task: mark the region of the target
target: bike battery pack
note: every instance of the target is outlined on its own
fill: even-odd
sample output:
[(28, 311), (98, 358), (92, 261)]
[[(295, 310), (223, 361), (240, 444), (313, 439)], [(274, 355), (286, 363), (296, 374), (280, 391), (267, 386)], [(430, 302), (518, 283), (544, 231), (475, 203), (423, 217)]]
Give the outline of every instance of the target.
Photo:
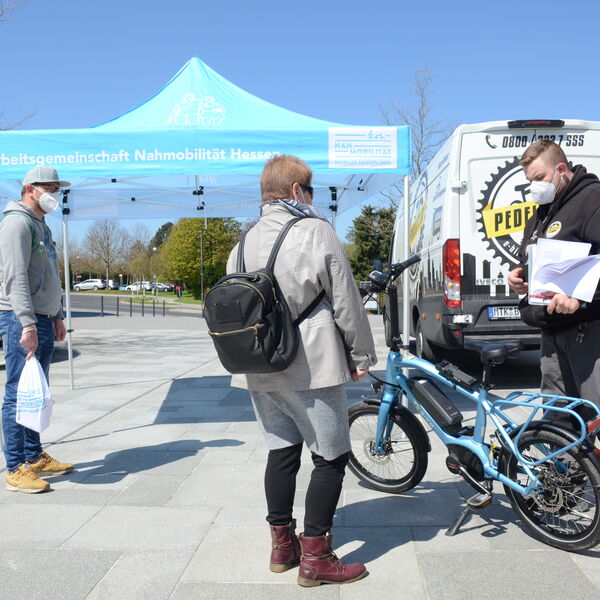
[(431, 416), (437, 424), (449, 433), (455, 434), (461, 429), (463, 416), (462, 414), (448, 397), (430, 380), (425, 378), (418, 377), (408, 379), (408, 383), (411, 390), (423, 407)]

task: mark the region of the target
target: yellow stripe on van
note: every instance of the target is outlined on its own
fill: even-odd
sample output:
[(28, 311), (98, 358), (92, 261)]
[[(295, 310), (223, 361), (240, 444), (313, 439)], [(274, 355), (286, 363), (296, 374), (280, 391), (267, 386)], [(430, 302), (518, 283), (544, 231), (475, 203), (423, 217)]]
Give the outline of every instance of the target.
[(425, 200), (419, 208), (417, 213), (414, 218), (413, 222), (410, 226), (409, 233), (409, 245), (412, 246), (415, 240), (423, 228), (425, 224), (426, 208), (426, 202)]
[(520, 202), (520, 203), (500, 208), (494, 209), (489, 205), (483, 209), (482, 214), (484, 222), (486, 237), (491, 238), (508, 235), (519, 232), (523, 230), (527, 221), (533, 214), (537, 208), (537, 204), (530, 202)]

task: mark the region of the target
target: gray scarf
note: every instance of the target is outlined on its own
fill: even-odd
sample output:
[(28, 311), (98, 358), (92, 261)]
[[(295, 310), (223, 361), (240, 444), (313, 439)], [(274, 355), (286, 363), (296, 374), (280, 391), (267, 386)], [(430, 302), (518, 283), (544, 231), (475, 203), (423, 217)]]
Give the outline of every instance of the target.
[(329, 222), (327, 218), (319, 211), (311, 205), (304, 203), (302, 203), (294, 199), (278, 199), (264, 204), (284, 206), (289, 212), (298, 217), (304, 217), (317, 218)]

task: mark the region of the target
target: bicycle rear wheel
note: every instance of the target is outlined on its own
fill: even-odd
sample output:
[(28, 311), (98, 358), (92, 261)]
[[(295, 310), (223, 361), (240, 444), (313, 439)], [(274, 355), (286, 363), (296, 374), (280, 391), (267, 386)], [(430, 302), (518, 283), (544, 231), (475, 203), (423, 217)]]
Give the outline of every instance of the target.
[(413, 425), (403, 420), (396, 415), (390, 414), (392, 429), (383, 454), (374, 452), (379, 408), (375, 406), (360, 402), (351, 406), (349, 410), (351, 449), (349, 460), (349, 468), (358, 478), (369, 486), (380, 491), (391, 493), (399, 493), (413, 488), (422, 480), (427, 468), (428, 458), (427, 449), (422, 445), (420, 437)]
[[(582, 551), (593, 547), (600, 543), (600, 474), (594, 461), (589, 458), (581, 447), (575, 447), (532, 469), (545, 487), (543, 493), (524, 496), (504, 485), (505, 492), (513, 508), (520, 518), (524, 526), (534, 537), (551, 546), (568, 551)], [(569, 441), (556, 433), (541, 429), (526, 431), (519, 443), (519, 450), (527, 460), (538, 460), (567, 445)], [(529, 478), (513, 455), (505, 455), (503, 473), (524, 487), (529, 484)]]

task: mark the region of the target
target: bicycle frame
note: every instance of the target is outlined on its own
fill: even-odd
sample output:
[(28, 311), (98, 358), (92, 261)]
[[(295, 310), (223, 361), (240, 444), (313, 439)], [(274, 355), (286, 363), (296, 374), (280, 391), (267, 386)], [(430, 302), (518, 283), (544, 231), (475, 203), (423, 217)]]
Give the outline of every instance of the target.
[[(516, 392), (503, 399), (490, 400), (487, 390), (483, 388), (471, 391), (451, 381), (437, 371), (434, 365), (425, 360), (417, 358), (403, 358), (399, 351), (391, 350), (388, 356), (386, 371), (386, 381), (379, 411), (375, 444), (375, 452), (385, 453), (385, 443), (391, 432), (392, 422), (388, 419), (391, 408), (398, 402), (399, 391), (406, 396), (412, 404), (418, 406), (421, 413), (434, 432), (444, 444), (461, 446), (473, 452), (481, 461), (486, 477), (497, 480), (523, 495), (543, 492), (543, 487), (532, 468), (555, 458), (560, 454), (583, 442), (588, 435), (584, 420), (572, 409), (583, 404), (597, 409), (594, 404), (586, 400), (550, 395)], [(409, 379), (402, 372), (403, 368), (416, 369), (446, 390), (451, 389), (476, 404), (476, 415), (473, 435), (454, 436), (449, 434), (440, 427), (415, 396), (407, 383)], [(536, 461), (527, 460), (518, 449), (518, 443), (523, 433), (529, 426), (539, 411), (547, 412), (554, 411), (567, 414), (575, 419), (580, 428), (578, 439)], [(484, 442), (488, 417), (495, 426), (505, 448), (514, 454), (530, 481), (529, 485), (524, 487), (501, 473), (498, 468), (498, 461)], [(501, 407), (522, 406), (531, 409), (530, 414), (523, 424), (518, 424), (503, 411)], [(568, 401), (567, 407), (553, 406), (557, 401)], [(533, 402), (538, 399), (547, 399), (545, 404)], [(516, 399), (520, 397), (528, 397), (529, 401)]]

